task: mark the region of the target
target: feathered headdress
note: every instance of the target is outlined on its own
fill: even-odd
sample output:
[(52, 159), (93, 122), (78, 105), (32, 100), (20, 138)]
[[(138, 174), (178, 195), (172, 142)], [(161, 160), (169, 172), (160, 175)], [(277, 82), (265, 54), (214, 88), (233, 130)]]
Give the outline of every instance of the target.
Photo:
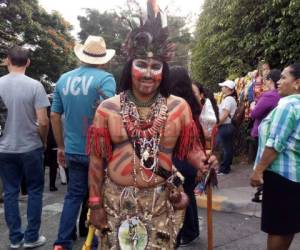
[(126, 41), (123, 45), (123, 49), (129, 58), (144, 58), (151, 57), (159, 59), (163, 61), (168, 61), (172, 58), (175, 53), (175, 44), (171, 42), (168, 38), (169, 32), (168, 33), (167, 19), (165, 13), (161, 10), (157, 4), (156, 0), (147, 0), (147, 19), (143, 24), (142, 20), (140, 26), (132, 30), (127, 37)]

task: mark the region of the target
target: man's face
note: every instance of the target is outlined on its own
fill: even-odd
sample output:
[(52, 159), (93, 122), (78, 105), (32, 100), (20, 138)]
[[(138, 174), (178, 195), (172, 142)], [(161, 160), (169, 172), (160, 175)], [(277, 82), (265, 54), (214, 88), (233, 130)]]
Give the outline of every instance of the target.
[(139, 95), (143, 96), (147, 96), (152, 94), (155, 93), (159, 86), (162, 78), (163, 63), (160, 61), (153, 59), (149, 58), (151, 59), (134, 59), (132, 65), (132, 87), (134, 92)]

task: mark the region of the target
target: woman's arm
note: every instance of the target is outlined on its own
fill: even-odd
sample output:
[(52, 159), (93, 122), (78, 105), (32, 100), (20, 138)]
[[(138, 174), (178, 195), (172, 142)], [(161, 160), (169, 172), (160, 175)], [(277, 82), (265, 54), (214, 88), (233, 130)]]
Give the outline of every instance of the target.
[(251, 113), (251, 118), (254, 119), (260, 119), (264, 118), (269, 111), (270, 110), (270, 106), (267, 98), (263, 95), (262, 95), (255, 106)]
[(278, 153), (274, 148), (266, 147), (265, 147), (260, 161), (256, 166), (250, 180), (251, 184), (251, 186), (255, 187), (263, 184), (263, 180), (262, 177), (263, 173), (271, 164), (276, 158)]

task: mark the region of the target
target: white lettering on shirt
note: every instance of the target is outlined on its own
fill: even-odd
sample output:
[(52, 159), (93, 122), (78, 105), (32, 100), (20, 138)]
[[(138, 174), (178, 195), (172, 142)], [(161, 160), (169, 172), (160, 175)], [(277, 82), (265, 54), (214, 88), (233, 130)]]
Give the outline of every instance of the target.
[(88, 95), (88, 91), (93, 79), (93, 76), (90, 76), (87, 81), (86, 76), (79, 77), (77, 76), (75, 77), (69, 77), (65, 86), (62, 90), (63, 91), (63, 95), (68, 95), (69, 93), (74, 96), (80, 95), (81, 90), (83, 95)]

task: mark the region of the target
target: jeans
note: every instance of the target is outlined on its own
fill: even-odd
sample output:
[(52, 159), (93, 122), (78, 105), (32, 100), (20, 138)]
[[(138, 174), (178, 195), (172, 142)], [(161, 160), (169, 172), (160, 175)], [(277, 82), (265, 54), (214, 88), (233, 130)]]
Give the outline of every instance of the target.
[(59, 245), (63, 246), (66, 250), (72, 249), (72, 234), (76, 224), (81, 205), (84, 199), (87, 194), (88, 188), (88, 168), (89, 162), (88, 157), (84, 155), (66, 154), (65, 157), (68, 170), (69, 178), (67, 193), (65, 197), (64, 202), (63, 210), (61, 216), (58, 234), (57, 240), (55, 241), (54, 245)]
[[(9, 231), (9, 238), (12, 244), (15, 244), (19, 242), (24, 238), (26, 242), (33, 242), (37, 240), (39, 236), (39, 231), (41, 223), (42, 203), (44, 184), (43, 155), (43, 148), (24, 153), (0, 153), (0, 174), (2, 179), (4, 191), (4, 200), (5, 218)], [(27, 220), (27, 227), (24, 234), (21, 229), (21, 218), (20, 216), (18, 199), (22, 177), (23, 175), (25, 175), (28, 193)]]
[(233, 149), (234, 143), (235, 129), (234, 125), (230, 124), (224, 124), (220, 126), (219, 125), (218, 136), (218, 142), (221, 143), (222, 148), (223, 152), (223, 156), (222, 161), (220, 165), (219, 171), (223, 173), (228, 174), (231, 170), (231, 166), (233, 158)]
[(200, 235), (199, 229), (198, 210), (195, 197), (194, 190), (196, 185), (195, 180), (197, 172), (196, 169), (185, 161), (183, 161), (173, 158), (173, 163), (178, 171), (182, 174), (185, 178), (183, 186), (185, 192), (189, 198), (189, 205), (187, 206), (183, 225), (177, 236), (177, 241), (179, 244), (181, 239), (186, 242), (193, 240)]

